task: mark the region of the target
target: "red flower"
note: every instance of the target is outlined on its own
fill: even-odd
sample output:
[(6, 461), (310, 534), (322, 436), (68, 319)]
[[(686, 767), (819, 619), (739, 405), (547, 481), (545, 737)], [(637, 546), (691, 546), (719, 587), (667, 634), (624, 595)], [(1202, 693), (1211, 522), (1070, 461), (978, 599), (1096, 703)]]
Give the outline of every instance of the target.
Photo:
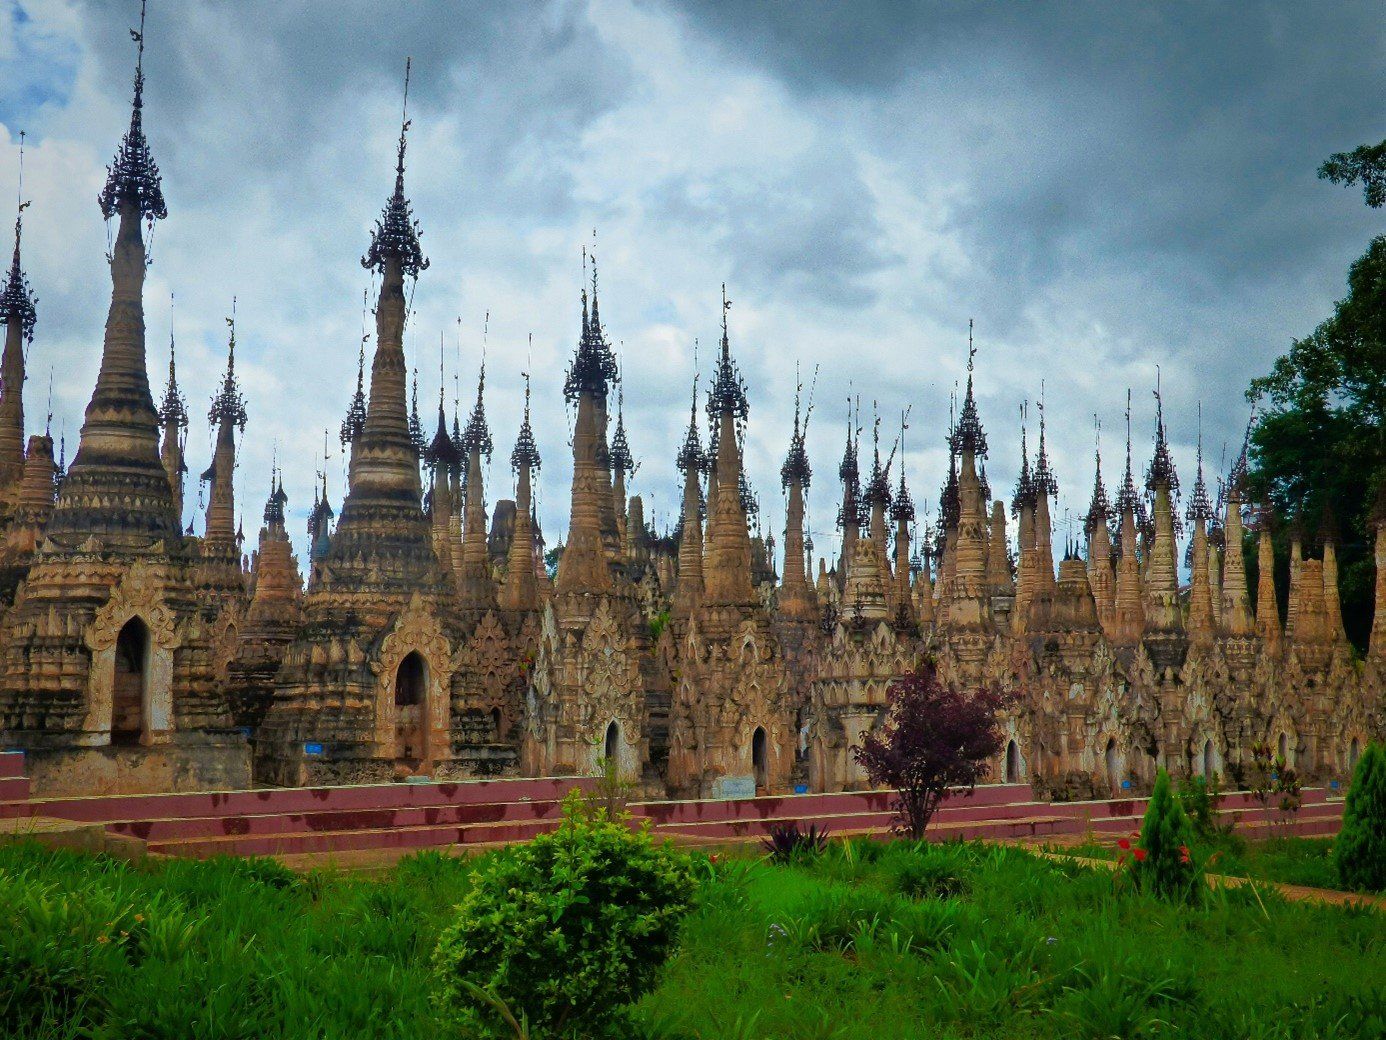
[(1131, 849), (1131, 841), (1127, 838), (1120, 838), (1117, 843), (1118, 847), (1124, 851), (1127, 851)]
[(1143, 849), (1138, 847), (1134, 849), (1134, 855), (1137, 862), (1144, 861), (1148, 853)]
[(1187, 864), (1191, 862), (1190, 851), (1186, 845), (1179, 846), (1180, 856), (1180, 863)]

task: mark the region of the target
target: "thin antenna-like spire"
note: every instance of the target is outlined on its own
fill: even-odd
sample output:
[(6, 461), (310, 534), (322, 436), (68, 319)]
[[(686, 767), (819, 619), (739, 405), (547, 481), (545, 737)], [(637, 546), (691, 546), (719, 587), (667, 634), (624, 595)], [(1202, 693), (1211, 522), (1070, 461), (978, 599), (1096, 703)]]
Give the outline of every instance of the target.
[(208, 416), (208, 422), (214, 426), (228, 424), (237, 427), (243, 432), (247, 421), (247, 415), (244, 399), (240, 392), (234, 370), (236, 337), (236, 297), (233, 296), (232, 314), (225, 319), (229, 331), (227, 368), (220, 391), (213, 399)]
[(522, 467), (529, 467), (533, 472), (538, 472), (541, 466), (541, 459), (533, 436), (530, 419), (530, 402), (531, 396), (530, 373), (527, 369), (523, 374), (525, 384), (523, 421), (511, 457), (512, 468), (518, 473)]
[(24, 211), (29, 205), (22, 196), (24, 136), (25, 132), (21, 130), (19, 152), (19, 196), (17, 204), (12, 262), (6, 284), (0, 295), (0, 321), (7, 325), (18, 325), (25, 340), (31, 343), (36, 322), (36, 299), (21, 266), (22, 217)]
[(407, 101), (412, 59), (407, 57), (401, 127), (397, 152), (396, 180), (393, 194), (387, 202), (372, 234), (370, 246), (362, 261), (363, 267), (383, 274), (389, 261), (398, 262), (402, 274), (414, 278), (429, 266), (429, 261), (422, 253), (419, 239), (422, 233), (417, 220), (413, 216), (411, 204), (404, 194), (404, 181), (407, 132), (412, 124), (407, 115)]

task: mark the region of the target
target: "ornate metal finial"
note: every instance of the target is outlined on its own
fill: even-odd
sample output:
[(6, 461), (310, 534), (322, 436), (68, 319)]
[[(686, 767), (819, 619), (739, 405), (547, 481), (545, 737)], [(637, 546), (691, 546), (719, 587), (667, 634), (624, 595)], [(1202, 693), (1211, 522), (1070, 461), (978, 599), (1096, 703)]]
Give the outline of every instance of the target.
[(538, 472), (541, 466), (541, 459), (532, 432), (530, 418), (530, 372), (523, 372), (525, 383), (524, 410), (522, 424), (511, 457), (512, 468), (517, 472), (523, 467), (527, 467), (533, 472)]
[(421, 457), (427, 443), (422, 425), (418, 404), (418, 372), (416, 366), (412, 373), (411, 406), (408, 421), (408, 431), (411, 444), (416, 455)]
[(948, 476), (940, 494), (939, 508), (938, 537), (941, 546), (948, 530), (956, 529), (960, 521), (960, 500), (957, 462), (959, 457), (950, 451)]
[(1089, 534), (1099, 525), (1107, 526), (1113, 518), (1113, 510), (1106, 491), (1102, 476), (1101, 450), (1100, 441), (1101, 426), (1099, 417), (1094, 413), (1095, 433), (1095, 478), (1093, 494), (1085, 520), (1085, 527)]
[(905, 453), (904, 444), (905, 434), (908, 429), (909, 408), (901, 414), (901, 429), (899, 441), (900, 462), (899, 483), (894, 495), (891, 511), (891, 518), (897, 525), (902, 521), (909, 523), (914, 522), (916, 515), (915, 505), (906, 486), (905, 471)]
[(190, 424), (185, 400), (178, 386), (176, 375), (176, 364), (173, 313), (173, 294), (170, 292), (170, 330), (168, 379), (165, 393), (158, 412), (159, 425), (166, 430), (171, 429), (186, 430)]
[(53, 480), (55, 490), (61, 485), (66, 475), (65, 446), (65, 421), (60, 431), (60, 448), (58, 462), (54, 472)]
[(1123, 515), (1129, 510), (1138, 520), (1142, 511), (1142, 504), (1135, 485), (1132, 460), (1131, 401), (1131, 391), (1128, 387), (1125, 413), (1126, 435), (1126, 462), (1123, 480), (1116, 499), (1116, 510)]
[(706, 462), (702, 449), (698, 428), (697, 405), (698, 401), (697, 390), (699, 375), (696, 362), (696, 340), (695, 343), (695, 372), (692, 382), (690, 409), (690, 419), (684, 440), (676, 456), (676, 466), (680, 472), (686, 475), (694, 471), (703, 472)]
[(413, 216), (411, 204), (404, 194), (404, 179), (407, 132), (412, 123), (407, 116), (407, 101), (412, 59), (407, 57), (401, 130), (398, 145), (395, 188), (372, 232), (370, 247), (361, 262), (363, 267), (384, 274), (388, 260), (397, 262), (403, 275), (417, 279), (420, 272), (428, 268), (430, 262), (422, 253), (420, 243), (422, 232), (418, 222)]
[[(592, 256), (592, 307), (589, 315), (587, 290), (585, 285), (581, 293), (582, 311), (582, 327), (578, 345), (565, 379), (564, 392), (566, 401), (575, 401), (584, 394), (589, 394), (604, 402), (611, 384), (620, 379), (614, 356), (601, 325), (597, 303), (597, 264)], [(583, 249), (583, 274), (585, 283), (588, 253)]]
[(130, 36), (137, 45), (137, 55), (131, 121), (114, 160), (108, 168), (107, 181), (98, 199), (104, 218), (111, 219), (126, 205), (150, 224), (167, 216), (166, 204), (162, 194), (160, 172), (152, 157), (142, 127), (142, 118), (144, 75), (142, 69), (145, 29), (146, 3), (142, 0), (139, 31), (130, 30)]
[(609, 461), (612, 471), (627, 475), (632, 474), (636, 467), (629, 446), (623, 418), (623, 386), (618, 384), (618, 421), (609, 452)]
[(847, 399), (847, 432), (843, 458), (839, 467), (839, 477), (843, 485), (843, 498), (836, 520), (837, 529), (843, 529), (850, 523), (856, 524), (860, 522), (861, 501), (860, 476), (856, 438), (857, 431), (853, 410), (853, 401), (849, 386), (849, 395)]
[(47, 403), (45, 429), (45, 437), (51, 437), (51, 421), (53, 417), (53, 409), (52, 405), (53, 393), (53, 385), (54, 369), (50, 364), (50, 377), (48, 383)]
[(365, 316), (368, 306), (368, 291), (363, 289), (362, 333), (358, 351), (358, 374), (356, 390), (340, 429), (339, 441), (343, 447), (355, 442), (363, 432), (367, 416), (367, 402), (364, 386), (364, 357), (369, 335), (365, 327)]
[(236, 341), (235, 322), (236, 299), (233, 295), (233, 306), (231, 315), (225, 319), (229, 330), (228, 355), (227, 367), (221, 390), (213, 399), (208, 420), (211, 425), (229, 424), (238, 428), (243, 432), (247, 421), (247, 414), (243, 397), (240, 393), (234, 371), (234, 353)]
[(282, 475), (277, 465), (277, 442), (272, 457), (271, 480), (270, 493), (263, 513), (265, 526), (282, 528), (285, 522), (285, 507), (289, 498), (283, 490)]
[(12, 263), (4, 290), (0, 294), (0, 321), (8, 326), (17, 325), (26, 341), (31, 343), (36, 322), (36, 299), (21, 266), (22, 215), (30, 203), (23, 200), (22, 184), (23, 178), (23, 153), (25, 132), (21, 130), (19, 152), (19, 184)]
[(484, 405), (484, 396), (486, 357), (486, 337), (489, 326), (489, 310), (484, 321), (482, 360), (480, 364), (476, 401), (463, 434), (464, 451), (469, 452), (475, 450), (489, 461), (493, 450), (493, 442), (485, 416)]
[(1046, 447), (1046, 433), (1044, 384), (1042, 380), (1041, 395), (1038, 403), (1039, 419), (1039, 447), (1034, 472), (1034, 484), (1037, 494), (1046, 494), (1055, 498), (1059, 492), (1056, 478), (1050, 468)]
[[(809, 417), (812, 411), (812, 390), (809, 395), (808, 414), (801, 417), (801, 399), (803, 385), (798, 375), (798, 366), (796, 361), (796, 389), (794, 421), (790, 447), (781, 471), (782, 487), (786, 489), (793, 483), (798, 483), (802, 491), (811, 487), (812, 471), (806, 451), (805, 440)], [(815, 367), (814, 382), (816, 386), (817, 367)]]
[(1198, 427), (1196, 457), (1196, 479), (1187, 510), (1187, 518), (1195, 525), (1205, 523), (1213, 514), (1213, 510), (1204, 478), (1203, 467), (1201, 416), (1201, 400), (1198, 405)]
[(962, 410), (950, 440), (950, 446), (956, 454), (970, 453), (975, 459), (983, 459), (987, 457), (987, 440), (980, 421), (974, 396), (973, 381), (974, 358), (976, 350), (973, 340), (973, 323), (969, 318), (969, 339), (966, 388)]
[(726, 285), (722, 284), (722, 332), (719, 356), (712, 386), (708, 395), (707, 411), (710, 419), (727, 415), (740, 424), (748, 416), (748, 404), (745, 391), (745, 385), (730, 352), (728, 329), (728, 313), (731, 303), (726, 294)]
[(1163, 486), (1173, 500), (1178, 496), (1179, 484), (1172, 457), (1169, 450), (1163, 418), (1162, 399), (1159, 366), (1157, 366), (1157, 386), (1154, 392), (1157, 408), (1155, 449), (1146, 477), (1146, 489), (1153, 492), (1159, 487)]
[(1021, 451), (1022, 459), (1020, 472), (1012, 500), (1013, 515), (1019, 515), (1022, 510), (1033, 507), (1037, 502), (1038, 490), (1031, 469), (1028, 455), (1027, 434), (1028, 400), (1023, 400), (1020, 406), (1021, 436)]
[(880, 420), (876, 404), (873, 400), (873, 464), (865, 492), (866, 503), (872, 506), (879, 505), (888, 509), (891, 503), (891, 493), (889, 483), (889, 464), (883, 467), (880, 452)]
[(1253, 403), (1239, 453), (1229, 473), (1227, 483), (1227, 496), (1230, 501), (1242, 502), (1246, 492), (1249, 465), (1248, 460), (1249, 444), (1256, 417), (1256, 409)]

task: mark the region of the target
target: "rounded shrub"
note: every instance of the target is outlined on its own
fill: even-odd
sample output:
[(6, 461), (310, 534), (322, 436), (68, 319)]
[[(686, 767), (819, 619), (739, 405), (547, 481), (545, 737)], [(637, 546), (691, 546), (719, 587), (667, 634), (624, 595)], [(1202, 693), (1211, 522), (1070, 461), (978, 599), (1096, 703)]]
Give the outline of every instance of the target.
[(1194, 839), (1193, 827), (1165, 770), (1160, 769), (1143, 819), (1138, 846), (1135, 850), (1131, 866), (1133, 879), (1141, 890), (1163, 897), (1191, 901), (1202, 896), (1201, 871), (1191, 852)]
[(1373, 742), (1368, 745), (1357, 762), (1346, 798), (1341, 830), (1333, 849), (1334, 866), (1340, 883), (1347, 889), (1373, 891), (1386, 889), (1386, 752), (1380, 744)]
[(609, 820), (603, 810), (586, 809), (580, 796), (569, 795), (559, 830), (487, 858), (473, 877), (473, 886), (458, 908), (458, 918), (441, 936), (434, 955), (437, 1005), (443, 1017), (459, 1026), (463, 1035), (514, 1036), (516, 1021), (547, 1037), (600, 1037), (622, 1019), (625, 1009), (654, 985), (656, 974), (675, 943), (680, 922), (691, 908), (696, 885), (690, 858), (665, 843), (656, 845), (645, 828), (634, 832), (624, 822)]

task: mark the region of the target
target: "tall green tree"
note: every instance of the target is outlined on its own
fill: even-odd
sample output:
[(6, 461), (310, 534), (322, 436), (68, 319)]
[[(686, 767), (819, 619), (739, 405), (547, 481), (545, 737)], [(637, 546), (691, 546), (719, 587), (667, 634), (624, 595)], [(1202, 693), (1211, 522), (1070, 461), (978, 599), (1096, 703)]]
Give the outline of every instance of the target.
[[(1317, 535), (1331, 534), (1337, 541), (1344, 623), (1351, 641), (1364, 649), (1371, 625), (1374, 579), (1372, 514), (1376, 496), (1386, 482), (1386, 236), (1377, 236), (1349, 269), (1347, 295), (1336, 303), (1332, 315), (1275, 361), (1269, 374), (1252, 381), (1247, 396), (1264, 408), (1251, 436), (1249, 483), (1254, 496), (1271, 504), (1282, 518), (1299, 518), (1308, 545)], [(1335, 183), (1364, 185), (1367, 205), (1377, 207), (1386, 202), (1386, 142), (1334, 155), (1319, 169), (1320, 176)], [(1279, 572), (1288, 558), (1288, 524), (1275, 537)]]

